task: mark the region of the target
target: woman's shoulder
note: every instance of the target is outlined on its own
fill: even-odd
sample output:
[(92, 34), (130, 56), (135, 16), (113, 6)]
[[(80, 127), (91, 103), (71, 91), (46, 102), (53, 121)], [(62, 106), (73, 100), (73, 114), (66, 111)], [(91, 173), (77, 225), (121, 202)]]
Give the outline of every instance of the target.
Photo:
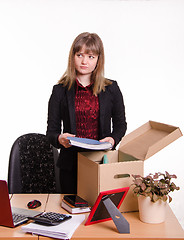
[(58, 83), (54, 85), (53, 88), (58, 89), (65, 89), (67, 87), (62, 83)]
[(116, 80), (108, 79), (110, 82), (110, 84), (105, 87), (105, 92), (108, 94), (113, 95), (111, 96), (116, 97), (120, 95), (118, 94), (122, 95), (122, 93), (118, 84)]
[(63, 92), (67, 90), (68, 88), (68, 87), (61, 83), (58, 83), (53, 86), (53, 91), (58, 92)]
[(111, 89), (117, 88), (118, 85), (116, 80), (111, 80), (113, 79), (106, 78), (106, 83), (107, 81), (106, 88)]
[(59, 84), (55, 84), (53, 87), (52, 92), (52, 96), (54, 96), (59, 99), (61, 99), (64, 95), (65, 97), (68, 88), (65, 86), (63, 85), (65, 84), (57, 83)]
[(117, 84), (117, 81), (109, 78), (105, 78), (106, 82), (109, 82), (111, 84), (109, 85), (116, 84)]

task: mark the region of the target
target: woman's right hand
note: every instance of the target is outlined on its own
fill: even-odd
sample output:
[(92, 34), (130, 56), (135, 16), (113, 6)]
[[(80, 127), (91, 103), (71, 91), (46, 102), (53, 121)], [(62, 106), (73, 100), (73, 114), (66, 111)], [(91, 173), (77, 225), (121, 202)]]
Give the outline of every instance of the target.
[(69, 142), (70, 141), (66, 138), (69, 137), (75, 137), (75, 135), (67, 133), (62, 133), (64, 134), (60, 134), (58, 138), (59, 143), (65, 147), (66, 148), (68, 148), (72, 146)]

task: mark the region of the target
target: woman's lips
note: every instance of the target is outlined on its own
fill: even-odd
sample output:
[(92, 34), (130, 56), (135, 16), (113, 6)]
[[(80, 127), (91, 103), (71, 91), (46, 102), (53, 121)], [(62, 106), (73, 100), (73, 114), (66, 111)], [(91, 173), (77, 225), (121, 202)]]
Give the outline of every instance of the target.
[(79, 68), (83, 69), (87, 69), (89, 67), (85, 66), (82, 66)]

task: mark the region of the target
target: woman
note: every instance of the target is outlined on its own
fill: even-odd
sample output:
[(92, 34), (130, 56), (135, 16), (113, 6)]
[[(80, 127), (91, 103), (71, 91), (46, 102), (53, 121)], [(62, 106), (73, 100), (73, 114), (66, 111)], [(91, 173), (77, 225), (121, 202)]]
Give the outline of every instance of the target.
[(124, 135), (127, 127), (126, 121), (124, 104), (122, 95), (116, 81), (111, 80), (104, 78), (104, 51), (103, 44), (99, 36), (93, 33), (84, 32), (77, 36), (72, 45), (70, 50), (67, 70), (61, 78), (57, 85), (54, 86), (49, 102), (48, 113), (48, 117), (47, 136), (50, 143), (55, 147), (60, 149), (60, 153), (57, 165), (60, 169), (60, 173), (61, 189), (62, 193), (77, 193), (77, 153), (84, 150), (70, 145), (67, 137), (72, 136), (95, 139), (105, 142), (110, 142), (114, 149)]

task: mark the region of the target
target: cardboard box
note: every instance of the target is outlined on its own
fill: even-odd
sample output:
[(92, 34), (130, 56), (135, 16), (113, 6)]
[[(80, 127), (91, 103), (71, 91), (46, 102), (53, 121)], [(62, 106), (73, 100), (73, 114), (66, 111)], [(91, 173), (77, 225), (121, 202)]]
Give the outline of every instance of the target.
[[(121, 212), (133, 211), (137, 211), (138, 209), (137, 197), (133, 193), (131, 183), (132, 185), (132, 174), (137, 174), (144, 175), (144, 161), (180, 137), (182, 134), (179, 128), (173, 126), (152, 121), (151, 120), (134, 131), (123, 137), (118, 150), (110, 151), (100, 151), (84, 152), (78, 153), (78, 187), (77, 191), (78, 195), (87, 200), (92, 207), (100, 192), (117, 188), (130, 187), (130, 189), (120, 209)], [(102, 159), (105, 153), (107, 155), (109, 163), (107, 164), (102, 164)]]

